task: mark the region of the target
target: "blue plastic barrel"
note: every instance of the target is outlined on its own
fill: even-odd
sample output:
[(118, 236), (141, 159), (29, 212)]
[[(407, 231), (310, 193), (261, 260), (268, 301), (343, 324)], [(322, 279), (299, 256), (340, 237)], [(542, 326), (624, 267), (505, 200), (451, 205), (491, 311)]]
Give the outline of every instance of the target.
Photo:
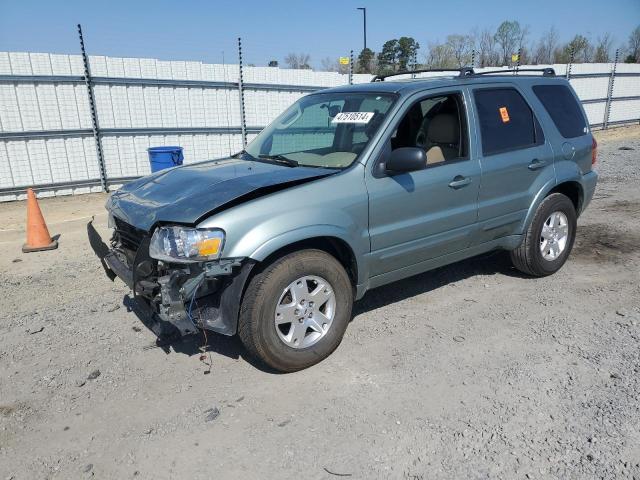
[(164, 146), (160, 147), (154, 147), (148, 148), (148, 152), (151, 170), (151, 172), (155, 172), (164, 169), (184, 164), (183, 163), (184, 158), (183, 153), (183, 148), (179, 146)]

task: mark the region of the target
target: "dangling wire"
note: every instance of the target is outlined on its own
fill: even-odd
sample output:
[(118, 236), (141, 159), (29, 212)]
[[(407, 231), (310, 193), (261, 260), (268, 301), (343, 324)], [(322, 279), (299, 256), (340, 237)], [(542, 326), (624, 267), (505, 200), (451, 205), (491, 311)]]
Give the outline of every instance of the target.
[[(197, 303), (195, 300), (197, 292), (204, 282), (204, 276), (199, 284), (195, 288), (191, 298), (187, 312), (188, 317), (196, 330), (198, 327), (202, 331), (204, 343), (199, 349), (202, 352), (199, 358), (201, 362), (208, 366), (208, 370), (203, 373), (208, 375), (211, 371), (212, 365), (212, 360), (211, 353), (208, 349), (208, 338), (204, 324), (203, 319), (199, 318), (197, 324), (192, 315), (193, 306), (195, 302), (197, 309)], [(206, 362), (208, 354), (208, 363)]]

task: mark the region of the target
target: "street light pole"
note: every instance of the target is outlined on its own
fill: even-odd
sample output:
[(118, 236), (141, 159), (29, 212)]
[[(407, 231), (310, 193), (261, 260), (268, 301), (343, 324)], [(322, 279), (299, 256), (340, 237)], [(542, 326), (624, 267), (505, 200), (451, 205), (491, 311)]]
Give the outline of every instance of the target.
[(363, 13), (363, 17), (364, 37), (364, 49), (368, 48), (367, 47), (366, 42), (366, 36), (367, 38), (366, 31), (366, 8), (364, 7), (358, 7), (357, 9), (362, 11)]

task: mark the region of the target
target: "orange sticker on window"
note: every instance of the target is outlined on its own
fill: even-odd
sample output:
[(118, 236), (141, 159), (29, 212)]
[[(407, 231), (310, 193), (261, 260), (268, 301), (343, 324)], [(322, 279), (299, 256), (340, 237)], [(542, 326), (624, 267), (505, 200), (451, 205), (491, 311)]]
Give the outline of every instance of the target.
[(501, 117), (503, 123), (508, 123), (510, 120), (509, 114), (507, 108), (505, 107), (500, 107), (499, 110)]

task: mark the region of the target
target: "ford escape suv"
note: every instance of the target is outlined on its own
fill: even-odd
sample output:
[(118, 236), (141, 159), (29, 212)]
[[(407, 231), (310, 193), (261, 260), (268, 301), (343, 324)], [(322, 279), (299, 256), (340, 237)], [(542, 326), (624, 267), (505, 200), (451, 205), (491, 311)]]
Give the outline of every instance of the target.
[(267, 127), (242, 151), (231, 157), (173, 168), (133, 181), (111, 195), (107, 203), (113, 235), (105, 264), (126, 283), (158, 324), (183, 335), (206, 329), (226, 335), (238, 334), (249, 353), (279, 371), (296, 371), (321, 361), (339, 345), (351, 318), (352, 303), (373, 288), (495, 249), (509, 250), (515, 268), (537, 278), (557, 272), (568, 258), (575, 240), (576, 220), (592, 198), (596, 184), (596, 144), (579, 101), (568, 82), (549, 69), (476, 73), (467, 67), (449, 76), (397, 80), (378, 76), (371, 83), (327, 89), (302, 97)]

